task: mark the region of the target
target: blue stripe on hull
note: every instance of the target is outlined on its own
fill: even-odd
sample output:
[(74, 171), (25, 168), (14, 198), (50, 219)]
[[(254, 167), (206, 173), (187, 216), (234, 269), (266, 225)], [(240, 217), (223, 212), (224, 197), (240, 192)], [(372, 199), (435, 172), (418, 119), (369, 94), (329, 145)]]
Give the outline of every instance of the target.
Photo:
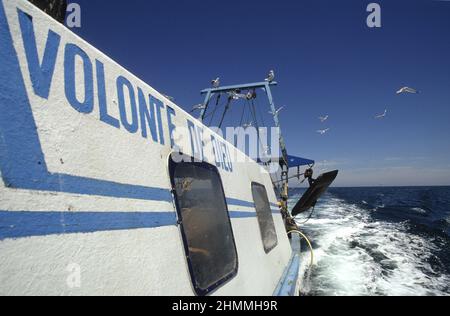
[(230, 205), (239, 206), (244, 207), (255, 208), (254, 203), (252, 202), (236, 199), (231, 198), (227, 198), (227, 204)]
[(232, 219), (250, 218), (254, 218), (256, 217), (256, 213), (251, 212), (239, 211), (229, 211), (230, 217)]
[[(227, 198), (227, 204), (232, 205), (240, 206), (244, 207), (255, 208), (254, 202), (237, 199), (231, 198)], [(271, 208), (276, 208), (274, 209), (279, 210), (279, 205), (278, 205), (274, 203), (270, 203)]]
[[(175, 212), (66, 212), (41, 212), (19, 211), (0, 211), (0, 240), (12, 238), (22, 238), (26, 237), (81, 233), (89, 233), (107, 231), (127, 230), (173, 226), (177, 226), (177, 217)], [(235, 211), (229, 211), (230, 219), (238, 219), (255, 218), (257, 214), (253, 212)]]
[(102, 231), (110, 231), (160, 227), (176, 225), (177, 221), (175, 212), (73, 212), (52, 212), (0, 211), (0, 240), (11, 238), (19, 238), (35, 236), (41, 236), (78, 233), (90, 233)]

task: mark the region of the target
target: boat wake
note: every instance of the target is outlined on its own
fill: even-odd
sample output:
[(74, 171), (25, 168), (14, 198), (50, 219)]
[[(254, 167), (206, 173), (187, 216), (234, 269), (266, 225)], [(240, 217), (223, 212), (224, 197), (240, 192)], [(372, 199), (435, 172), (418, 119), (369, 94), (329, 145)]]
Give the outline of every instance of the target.
[[(301, 228), (312, 240), (315, 253), (315, 266), (309, 270), (306, 264), (302, 265), (302, 295), (336, 295), (343, 296), (358, 295), (450, 295), (450, 274), (448, 270), (448, 250), (450, 243), (447, 233), (433, 227), (431, 231), (425, 227), (418, 227), (416, 222), (407, 217), (401, 219), (397, 213), (389, 219), (386, 214), (390, 201), (383, 195), (378, 195), (371, 203), (361, 199), (358, 203), (352, 203), (332, 192), (327, 194), (317, 206), (313, 218)], [(424, 217), (428, 211), (419, 207), (410, 207), (413, 218)], [(305, 263), (309, 261), (310, 255), (305, 249), (301, 259)], [(291, 200), (294, 205), (300, 193)]]

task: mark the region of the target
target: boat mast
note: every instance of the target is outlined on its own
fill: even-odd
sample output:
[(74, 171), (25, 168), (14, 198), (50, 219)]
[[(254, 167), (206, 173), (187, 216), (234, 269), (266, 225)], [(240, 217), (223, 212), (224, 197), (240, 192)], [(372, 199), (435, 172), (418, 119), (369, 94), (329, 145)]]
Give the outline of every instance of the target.
[(210, 102), (215, 95), (224, 93), (228, 93), (238, 91), (254, 91), (257, 89), (264, 89), (266, 93), (275, 125), (278, 129), (279, 133), (279, 141), (281, 152), (281, 159), (280, 163), (281, 171), (281, 179), (282, 189), (280, 193), (282, 199), (281, 204), (282, 209), (288, 214), (287, 202), (289, 195), (289, 184), (288, 186), (289, 179), (288, 172), (289, 168), (288, 159), (288, 155), (285, 141), (281, 130), (281, 126), (278, 114), (272, 93), (271, 87), (276, 86), (278, 82), (272, 81), (273, 82), (265, 81), (266, 82), (251, 83), (239, 85), (228, 86), (206, 89), (201, 91), (201, 94), (205, 96), (204, 102), (201, 108), (202, 109), (199, 118), (202, 123), (204, 121)]

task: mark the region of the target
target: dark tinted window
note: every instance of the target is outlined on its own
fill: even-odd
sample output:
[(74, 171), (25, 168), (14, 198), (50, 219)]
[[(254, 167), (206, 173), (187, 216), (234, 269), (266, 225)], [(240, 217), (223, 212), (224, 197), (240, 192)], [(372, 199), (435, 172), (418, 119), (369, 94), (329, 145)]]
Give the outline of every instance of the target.
[(267, 192), (264, 186), (253, 182), (252, 187), (252, 192), (256, 210), (259, 225), (262, 239), (264, 247), (266, 253), (268, 253), (277, 246), (278, 243), (276, 231)]
[(188, 163), (184, 162), (178, 163), (171, 161), (170, 166), (172, 182), (184, 243), (192, 280), (195, 289), (198, 295), (203, 295), (207, 294), (236, 275), (238, 265), (237, 254), (225, 196), (219, 173), (215, 167), (205, 163)]

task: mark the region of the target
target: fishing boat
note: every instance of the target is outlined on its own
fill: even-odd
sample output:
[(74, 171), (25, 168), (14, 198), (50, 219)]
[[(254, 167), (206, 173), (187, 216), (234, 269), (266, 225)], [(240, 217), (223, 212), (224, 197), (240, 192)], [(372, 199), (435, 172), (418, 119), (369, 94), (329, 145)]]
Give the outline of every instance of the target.
[[(0, 295), (99, 295), (244, 296), (299, 295), (300, 233), (287, 204), (290, 170), (296, 170), (294, 177), (301, 177), (300, 167), (315, 165), (314, 161), (288, 155), (283, 136), (279, 134), (280, 154), (278, 174), (271, 174), (266, 168), (269, 164), (248, 157), (206, 124), (205, 119), (215, 97), (225, 95), (227, 101), (236, 99), (235, 93), (247, 93), (250, 99), (257, 89), (266, 95), (277, 129), (281, 128), (271, 90), (277, 83), (273, 81), (223, 87), (217, 86), (204, 90), (205, 99), (199, 117), (193, 116), (76, 35), (30, 2), (23, 0), (0, 0)], [(309, 211), (338, 173), (312, 182), (308, 195), (294, 208), (300, 212)]]

